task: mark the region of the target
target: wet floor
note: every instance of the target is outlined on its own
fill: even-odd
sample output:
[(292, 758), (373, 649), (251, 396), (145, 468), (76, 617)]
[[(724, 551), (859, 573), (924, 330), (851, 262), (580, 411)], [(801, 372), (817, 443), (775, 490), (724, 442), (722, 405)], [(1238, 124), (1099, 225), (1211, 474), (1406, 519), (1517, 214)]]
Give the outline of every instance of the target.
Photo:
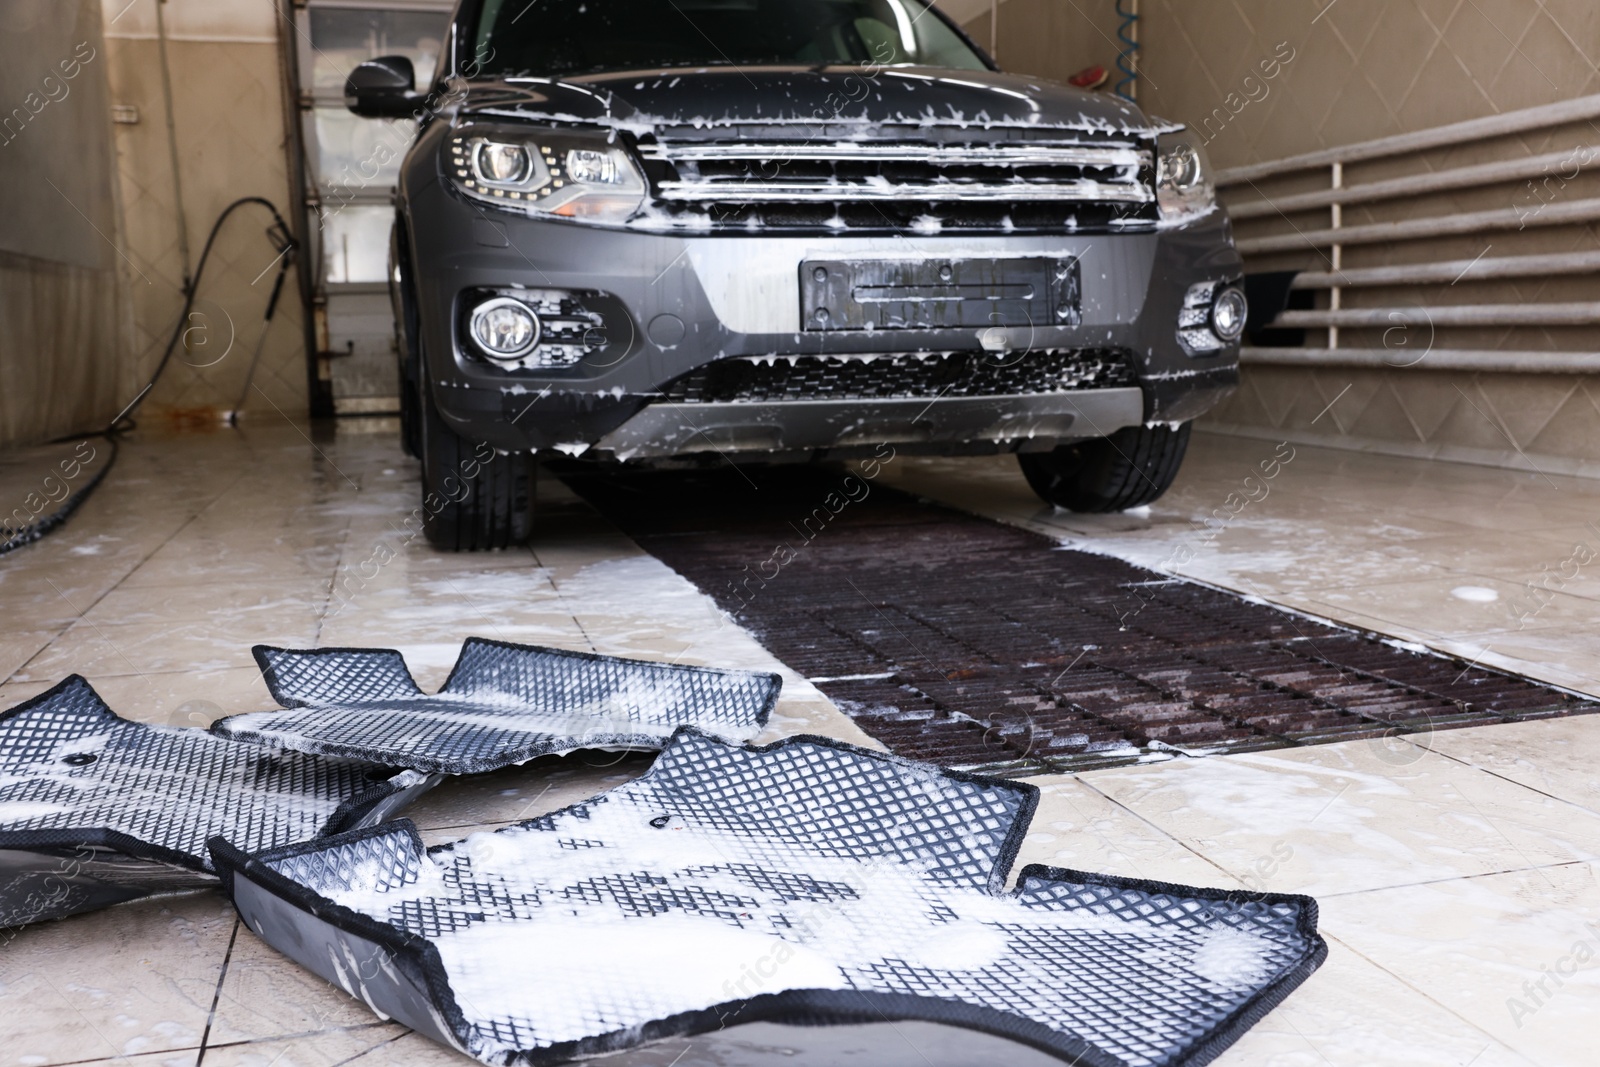
[[(875, 747), (874, 722), (841, 712), (829, 682), (779, 628), (738, 621), (669, 562), (665, 542), (641, 531), (645, 547), (556, 479), (542, 482), (544, 521), (531, 547), (480, 557), (445, 557), (410, 537), (404, 520), (417, 505), (417, 474), (382, 423), (352, 422), (330, 437), (287, 426), (131, 441), (105, 488), (58, 535), (0, 560), (0, 708), (8, 708), (75, 672), (86, 676), (120, 714), (145, 721), (202, 726), (223, 715), (272, 707), (249, 647), (374, 646), (400, 649), (429, 689), (441, 684), (465, 636), (782, 673), (786, 689), (765, 739), (810, 732)], [(1018, 861), (1193, 885), (1311, 894), (1320, 899), (1329, 963), (1216, 1062), (1227, 1067), (1353, 1067), (1374, 1064), (1567, 1067), (1590, 1060), (1589, 1030), (1600, 1002), (1600, 718), (1580, 715), (1297, 746), (1029, 776), (1042, 799)], [(1276, 444), (1200, 435), (1174, 493), (1144, 514), (1085, 519), (1041, 509), (1006, 460), (887, 461), (874, 486), (894, 485), (984, 518), (995, 556), (1063, 556), (1037, 535), (1102, 556), (1106, 573), (1126, 578), (1126, 562), (1247, 594), (1321, 619), (1445, 650), (1462, 664), (1510, 671), (1600, 697), (1600, 588), (1590, 566), (1527, 591), (1546, 565), (1559, 575), (1600, 509), (1600, 482), (1299, 448), (1264, 497), (1236, 510), (1230, 499)], [(389, 1022), (281, 957), (240, 926), (222, 895), (208, 890), (0, 934), (0, 1064), (301, 1065), (468, 1062)], [(431, 844), (538, 815), (638, 776), (648, 760), (593, 753), (446, 784), (410, 812)], [(893, 602), (907, 619), (948, 580), (979, 587), (973, 543), (939, 545), (926, 523), (895, 521), (859, 526), (884, 538), (878, 558), (839, 568), (867, 593), (859, 612)], [(1015, 649), (986, 645), (1024, 664), (1088, 642), (1039, 603)], [(730, 1043), (698, 1050), (689, 1041), (661, 1060), (683, 1067), (719, 1062)], [(851, 656), (867, 657), (865, 622), (838, 635)], [(818, 501), (797, 496), (777, 506), (800, 525)], [(939, 551), (939, 563), (900, 573), (897, 558)], [(7, 465), (6, 484), (36, 475), (25, 460)], [(918, 684), (964, 686), (928, 667)], [(1124, 727), (1136, 748), (1163, 738)], [(886, 641), (892, 667), (915, 658)], [(1220, 508), (1230, 517), (1211, 533), (1202, 524)], [(1163, 598), (1194, 587), (1157, 584)]]

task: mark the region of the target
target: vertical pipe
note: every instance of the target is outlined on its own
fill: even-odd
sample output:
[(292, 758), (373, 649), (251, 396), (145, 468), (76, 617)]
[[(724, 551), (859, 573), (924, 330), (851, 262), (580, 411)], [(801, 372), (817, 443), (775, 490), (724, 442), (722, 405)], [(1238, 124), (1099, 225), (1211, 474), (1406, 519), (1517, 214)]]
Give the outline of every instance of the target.
[[(1342, 271), (1342, 246), (1336, 242), (1331, 248), (1331, 264), (1332, 272), (1335, 276), (1335, 283), (1330, 290), (1330, 309), (1336, 311), (1342, 307), (1342, 289), (1336, 282)], [(1332, 188), (1338, 190), (1344, 188), (1343, 175), (1343, 163), (1335, 162), (1332, 166)], [(1336, 231), (1342, 227), (1342, 204), (1336, 202), (1331, 207), (1331, 228)], [(1329, 350), (1339, 349), (1339, 327), (1332, 325), (1329, 329)]]
[(168, 40), (164, 22), (163, 11), (167, 0), (158, 0), (156, 6), (159, 64), (164, 96), (165, 116), (168, 136), (177, 226), (177, 236), (183, 275), (183, 288), (186, 294), (191, 286), (191, 256), (181, 179), (180, 159), (176, 138), (175, 108), (167, 46)]
[(296, 46), (294, 0), (273, 0), (279, 17), (277, 23), (289, 189), (289, 218), (299, 245), (295, 267), (301, 298), (303, 342), (305, 347), (309, 414), (313, 419), (333, 417), (334, 411), (331, 383), (321, 377), (318, 355), (320, 348), (316, 327), (315, 299), (318, 262), (312, 255), (312, 236), (309, 219), (311, 193), (306, 159), (304, 116), (301, 109), (300, 67)]
[(1117, 95), (1131, 102), (1138, 102), (1138, 76), (1140, 68), (1140, 54), (1142, 50), (1140, 26), (1139, 0), (1116, 0), (1116, 12), (1121, 20), (1118, 30), (1118, 37), (1123, 46), (1117, 58), (1116, 64), (1122, 76), (1114, 87)]
[(991, 57), (998, 66), (998, 23), (1000, 0), (991, 0), (990, 46), (989, 50)]

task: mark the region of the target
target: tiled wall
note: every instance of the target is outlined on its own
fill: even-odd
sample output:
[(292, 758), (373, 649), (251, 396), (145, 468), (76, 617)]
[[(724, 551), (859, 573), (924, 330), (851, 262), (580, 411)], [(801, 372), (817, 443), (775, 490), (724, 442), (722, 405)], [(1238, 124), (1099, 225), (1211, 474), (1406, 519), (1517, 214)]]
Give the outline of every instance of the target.
[[(1151, 113), (1206, 129), (1212, 161), (1222, 168), (1263, 161), (1600, 92), (1600, 3), (1576, 0), (1143, 0), (1141, 104)], [(1239, 395), (1207, 421), (1240, 433), (1313, 439), (1347, 447), (1600, 474), (1600, 388), (1576, 375), (1477, 374), (1434, 370), (1425, 361), (1411, 369), (1249, 367)], [(1113, 64), (1117, 21), (1112, 2), (1066, 4), (1008, 0), (1000, 5), (1000, 57), (1005, 68), (1061, 79), (1092, 63)], [(1591, 225), (1345, 250), (1345, 267), (1385, 265), (1427, 258), (1472, 259), (1492, 244), (1496, 256), (1600, 249), (1600, 233)], [(1345, 306), (1499, 303), (1595, 300), (1593, 275), (1423, 289), (1346, 291)], [(1600, 129), (1588, 123), (1353, 168), (1348, 178), (1360, 181), (1600, 144)], [(1530, 192), (1516, 184), (1346, 210), (1346, 225), (1532, 203)], [(1437, 347), (1598, 351), (1593, 327), (1442, 331), (1428, 340)], [(990, 32), (987, 0), (946, 0), (946, 5), (984, 45)], [(1314, 252), (1256, 258), (1253, 269), (1327, 269)], [(1328, 225), (1326, 214), (1242, 225), (1242, 235)], [(1565, 192), (1572, 197), (1600, 196), (1600, 178), (1585, 177)], [(1328, 174), (1308, 174), (1282, 185), (1285, 192), (1326, 182)], [(1342, 344), (1379, 345), (1374, 336), (1346, 330)]]
[(993, 44), (1002, 69), (1048, 77), (1062, 82), (1088, 67), (1101, 65), (1116, 78), (1115, 63), (1119, 48), (1115, 38), (1117, 22), (1111, 0), (1100, 3), (1065, 2), (1061, 0), (1004, 0), (999, 4), (998, 39), (992, 37), (990, 0), (942, 0), (941, 5), (985, 51)]
[(1600, 384), (1588, 376), (1535, 374), (1485, 374), (1424, 370), (1252, 366), (1246, 369), (1239, 393), (1203, 425), (1244, 436), (1325, 444), (1337, 447), (1509, 467), (1545, 474), (1566, 473), (1600, 478)]
[[(1145, 0), (1145, 107), (1155, 113), (1209, 129), (1211, 157), (1224, 168), (1600, 93), (1600, 5), (1584, 0), (1227, 0)], [(1579, 376), (1478, 374), (1431, 370), (1425, 360), (1415, 368), (1363, 370), (1250, 367), (1238, 397), (1210, 420), (1240, 432), (1299, 437), (1354, 447), (1553, 470), (1600, 471), (1600, 392)], [(1345, 268), (1438, 258), (1471, 259), (1491, 248), (1494, 256), (1600, 249), (1600, 237), (1592, 225), (1456, 238), (1435, 243), (1346, 249)], [(1593, 301), (1594, 277), (1585, 276), (1404, 290), (1346, 290), (1345, 306), (1515, 303), (1542, 300)], [(1351, 182), (1600, 144), (1600, 128), (1588, 123), (1369, 165), (1349, 175)], [(1346, 225), (1532, 203), (1520, 182), (1504, 186), (1346, 210)], [(1437, 347), (1598, 351), (1593, 328), (1467, 330), (1438, 336)], [(1253, 269), (1328, 269), (1313, 252), (1253, 260)], [(1241, 226), (1243, 236), (1275, 227), (1328, 225), (1326, 214)], [(1259, 79), (1261, 60), (1291, 53), (1274, 79)], [(1342, 345), (1378, 344), (1374, 337), (1347, 332)], [(1588, 176), (1569, 195), (1600, 195)], [(1327, 173), (1300, 179), (1326, 185)]]
[(1141, 101), (1148, 110), (1178, 121), (1200, 123), (1241, 88), (1257, 63), (1286, 43), (1297, 53), (1263, 98), (1230, 116), (1229, 130), (1209, 145), (1214, 162), (1223, 167), (1285, 156), (1600, 92), (1600, 5), (1585, 0), (1144, 0), (1145, 82)]
[[(155, 0), (103, 0), (112, 103), (137, 110), (137, 123), (115, 125), (123, 246), (138, 272), (125, 271), (131, 307), (130, 363), (140, 382), (154, 370), (178, 320), (185, 274), (195, 270), (212, 224), (230, 202), (248, 195), (272, 200), (292, 223), (279, 57), (278, 14), (276, 0), (168, 0), (162, 6), (172, 107), (170, 135)], [(217, 239), (181, 344), (159, 388), (149, 397), (142, 418), (206, 422), (237, 406), (261, 333), (262, 315), (276, 274), (274, 249), (264, 237), (271, 216), (253, 205), (235, 213)], [(253, 418), (303, 417), (307, 407), (302, 316), (297, 277), (292, 273), (265, 341), (244, 410)], [(180, 184), (188, 248), (183, 249), (176, 203)]]

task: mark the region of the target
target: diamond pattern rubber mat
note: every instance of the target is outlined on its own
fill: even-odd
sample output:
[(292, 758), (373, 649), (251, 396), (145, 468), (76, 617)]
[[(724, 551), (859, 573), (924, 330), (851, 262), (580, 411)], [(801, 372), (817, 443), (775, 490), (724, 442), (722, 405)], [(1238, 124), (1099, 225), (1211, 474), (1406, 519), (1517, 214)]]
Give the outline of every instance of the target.
[(273, 696), (288, 710), (232, 716), (211, 727), (219, 736), (320, 754), (343, 756), (451, 775), (482, 773), (581, 748), (659, 750), (678, 727), (692, 724), (737, 741), (752, 738), (766, 725), (782, 684), (778, 675), (663, 664), (469, 638), (441, 692), (429, 697), (416, 685), (400, 653), (386, 650), (336, 649), (293, 651), (258, 646), (254, 651)]
[(1204, 1064), (1228, 1046), (1319, 966), (1326, 953), (1310, 898), (1202, 890), (1037, 867), (1024, 869), (1015, 892), (1005, 892), (1009, 871), (1039, 798), (1033, 786), (951, 772), (817, 738), (792, 738), (764, 748), (735, 747), (685, 728), (643, 777), (565, 811), (426, 851), (408, 821), (252, 856), (220, 839), (212, 844), (215, 860), (244, 920), (265, 940), (368, 1005), (487, 1063), (543, 1064), (751, 1022), (847, 1023), (921, 1020), (988, 1032), (1086, 1066), (1156, 1067)]
[(72, 676), (45, 693), (0, 715), (0, 928), (57, 917), (159, 892), (214, 884), (206, 841), (219, 833), (258, 849), (280, 846), (380, 821), (428, 787), (428, 779), (414, 772), (233, 744), (200, 730), (133, 723), (115, 715), (82, 677)]

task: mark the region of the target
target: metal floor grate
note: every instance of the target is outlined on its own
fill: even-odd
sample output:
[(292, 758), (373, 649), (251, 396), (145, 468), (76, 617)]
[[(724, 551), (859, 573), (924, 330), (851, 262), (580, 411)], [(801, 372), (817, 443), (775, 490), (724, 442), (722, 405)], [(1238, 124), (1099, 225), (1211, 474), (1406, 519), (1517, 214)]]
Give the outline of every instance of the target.
[[(914, 500), (877, 484), (834, 516), (824, 501), (845, 499), (841, 469), (745, 468), (741, 472), (568, 474), (572, 484), (648, 550), (701, 587), (755, 633), (777, 657), (814, 682), (869, 733), (901, 755), (942, 765), (1021, 775), (1128, 764), (1177, 747), (1193, 755), (1249, 751), (1600, 711), (1599, 705), (1529, 680), (1435, 655), (1418, 653), (1190, 582), (1174, 580), (1114, 559), (1057, 548), (1038, 535)], [(791, 548), (797, 558), (775, 568), (779, 545)]]

